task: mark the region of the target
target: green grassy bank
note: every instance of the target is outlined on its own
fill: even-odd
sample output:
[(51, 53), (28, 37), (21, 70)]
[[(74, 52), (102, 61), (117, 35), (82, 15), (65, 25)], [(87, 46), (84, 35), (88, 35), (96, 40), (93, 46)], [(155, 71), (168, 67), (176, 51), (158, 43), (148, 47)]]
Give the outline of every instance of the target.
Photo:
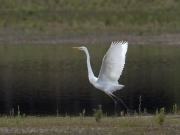
[(85, 110), (78, 114), (80, 115), (75, 117), (66, 115), (65, 117), (60, 117), (58, 113), (54, 116), (26, 116), (25, 114), (21, 114), (19, 106), (16, 114), (12, 108), (9, 116), (3, 114), (0, 118), (0, 133), (5, 134), (5, 133), (16, 134), (55, 134), (94, 134), (102, 135), (107, 134), (139, 135), (146, 135), (144, 134), (153, 135), (160, 134), (167, 135), (171, 134), (172, 135), (180, 133), (180, 116), (179, 105), (175, 104), (172, 111), (171, 115), (166, 115), (165, 108), (161, 108), (160, 110), (156, 109), (155, 115), (148, 115), (147, 112), (141, 112), (139, 107), (139, 113), (127, 114), (123, 112), (120, 113), (120, 117), (106, 116), (102, 111), (101, 106), (99, 106), (99, 109), (94, 109), (93, 117), (85, 116)]
[(14, 1), (10, 0), (0, 0), (0, 29), (5, 30), (4, 32), (12, 31), (19, 32), (45, 34), (68, 33), (103, 33), (107, 32), (116, 33), (134, 33), (138, 34), (151, 33), (176, 32), (180, 32), (180, 24), (179, 26), (180, 18), (180, 1), (172, 0), (166, 0), (162, 1), (156, 0), (146, 0), (142, 1), (138, 0), (112, 0), (114, 1), (102, 0), (97, 1), (95, 0), (88, 1), (78, 0), (71, 1), (61, 0), (56, 0), (52, 1), (44, 0), (35, 1), (27, 0), (18, 0)]
[(102, 135), (115, 134), (132, 135), (136, 134), (137, 135), (144, 135), (146, 134), (151, 135), (155, 135), (159, 134), (168, 135), (180, 134), (180, 118), (178, 117), (166, 117), (164, 123), (160, 125), (156, 123), (155, 117), (154, 116), (150, 117), (141, 117), (137, 116), (139, 117), (107, 117), (103, 118), (101, 122), (97, 123), (94, 118), (95, 117), (82, 117), (84, 118), (78, 117), (0, 117), (0, 133), (3, 134), (7, 133), (12, 134), (47, 134), (88, 134), (92, 135), (93, 134)]

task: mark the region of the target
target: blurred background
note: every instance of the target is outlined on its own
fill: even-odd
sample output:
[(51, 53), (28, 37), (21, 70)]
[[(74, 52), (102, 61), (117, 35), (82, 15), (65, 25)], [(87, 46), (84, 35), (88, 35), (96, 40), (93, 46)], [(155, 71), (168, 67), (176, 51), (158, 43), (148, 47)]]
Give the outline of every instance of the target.
[[(180, 105), (180, 87), (179, 83), (180, 77), (179, 73), (180, 65), (179, 61), (180, 59), (180, 1), (176, 0), (110, 0), (75, 0), (71, 1), (63, 0), (0, 0), (0, 114), (9, 114), (12, 109), (16, 110), (19, 105), (21, 112), (30, 115), (53, 115), (58, 112), (61, 115), (69, 114), (70, 115), (78, 115), (85, 109), (87, 115), (93, 115), (93, 109), (97, 108), (100, 103), (104, 112), (110, 115), (114, 113), (114, 101), (102, 92), (93, 87), (89, 82), (87, 74), (86, 57), (84, 52), (76, 51), (71, 49), (72, 46), (86, 46), (89, 50), (93, 70), (96, 76), (98, 76), (102, 59), (112, 41), (119, 41), (124, 40), (128, 41), (129, 46), (126, 58), (126, 64), (123, 73), (118, 83), (125, 85), (122, 90), (115, 92), (115, 95), (121, 98), (131, 110), (139, 110), (140, 98), (141, 96), (141, 112), (146, 108), (149, 113), (154, 113), (157, 108), (165, 107), (168, 113), (173, 112), (173, 104)], [(118, 103), (117, 113), (125, 109), (121, 103)]]
[(105, 0), (76, 0), (72, 1), (60, 0), (18, 0), (14, 1), (8, 0), (0, 0), (0, 15), (1, 19), (0, 24), (0, 35), (1, 37), (0, 42), (6, 44), (19, 44), (23, 43), (36, 44), (73, 44), (77, 43), (84, 44), (94, 44), (98, 43), (102, 44), (116, 40), (128, 40), (132, 44), (179, 44), (180, 18), (180, 2), (177, 0), (166, 0), (162, 1), (156, 0), (111, 0), (113, 1)]

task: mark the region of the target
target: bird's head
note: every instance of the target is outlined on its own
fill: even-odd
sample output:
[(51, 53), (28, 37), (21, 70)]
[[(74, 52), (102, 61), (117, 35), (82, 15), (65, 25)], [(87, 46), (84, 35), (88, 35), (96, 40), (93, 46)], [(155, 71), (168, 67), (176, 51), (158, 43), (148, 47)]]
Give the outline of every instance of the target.
[(72, 47), (73, 49), (84, 50), (84, 52), (87, 48), (83, 46), (79, 47)]

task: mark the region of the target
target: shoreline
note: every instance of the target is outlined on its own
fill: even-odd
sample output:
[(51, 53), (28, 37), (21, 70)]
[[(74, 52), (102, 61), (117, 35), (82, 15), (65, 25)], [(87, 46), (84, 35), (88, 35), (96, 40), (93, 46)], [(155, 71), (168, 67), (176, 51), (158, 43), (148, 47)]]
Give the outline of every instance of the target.
[(123, 40), (124, 41), (128, 41), (130, 45), (180, 45), (180, 33), (173, 33), (169, 34), (165, 33), (159, 34), (145, 34), (141, 35), (135, 34), (112, 34), (108, 33), (104, 34), (58, 34), (20, 34), (16, 33), (14, 34), (10, 34), (6, 33), (6, 34), (1, 33), (0, 36), (0, 45), (22, 45), (26, 44), (35, 45), (76, 45), (74, 44), (83, 45), (107, 45), (111, 43), (113, 41), (119, 41)]

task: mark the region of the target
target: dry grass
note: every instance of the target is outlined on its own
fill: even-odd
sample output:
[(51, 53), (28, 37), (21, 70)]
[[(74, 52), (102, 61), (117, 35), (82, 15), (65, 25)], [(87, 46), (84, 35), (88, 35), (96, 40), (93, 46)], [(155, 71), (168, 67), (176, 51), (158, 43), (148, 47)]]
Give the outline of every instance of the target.
[(107, 117), (103, 118), (101, 122), (97, 123), (93, 117), (49, 117), (8, 117), (4, 116), (6, 117), (0, 117), (0, 133), (3, 134), (7, 133), (16, 134), (24, 133), (29, 134), (41, 134), (39, 133), (48, 134), (104, 134), (118, 134), (129, 135), (134, 134), (139, 135), (147, 134), (151, 135), (160, 134), (166, 135), (180, 134), (180, 121), (179, 117), (172, 116), (170, 117), (166, 117), (165, 122), (161, 125), (156, 124), (155, 120), (153, 116), (147, 117), (143, 116), (143, 117), (136, 116), (132, 117)]

